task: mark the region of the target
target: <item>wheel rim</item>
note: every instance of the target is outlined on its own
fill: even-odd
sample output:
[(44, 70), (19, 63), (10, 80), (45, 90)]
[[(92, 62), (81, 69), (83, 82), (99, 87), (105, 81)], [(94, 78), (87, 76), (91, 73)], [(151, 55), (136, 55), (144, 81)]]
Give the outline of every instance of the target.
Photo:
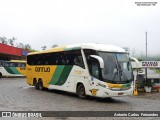
[(85, 95), (85, 91), (83, 87), (81, 88), (79, 94), (80, 92), (80, 95), (84, 96)]
[(39, 89), (42, 90), (43, 86), (42, 88), (42, 83), (40, 81), (39, 85)]
[(39, 80), (38, 85), (39, 90), (43, 90), (43, 83), (44, 82), (40, 81)]

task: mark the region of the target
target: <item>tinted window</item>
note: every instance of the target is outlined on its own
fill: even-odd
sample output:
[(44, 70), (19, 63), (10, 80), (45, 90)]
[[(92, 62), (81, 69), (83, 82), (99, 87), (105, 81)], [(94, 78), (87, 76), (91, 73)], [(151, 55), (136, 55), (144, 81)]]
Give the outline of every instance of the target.
[(86, 59), (89, 71), (90, 71), (90, 74), (92, 74), (92, 61), (90, 59), (90, 55), (96, 55), (96, 51), (94, 50), (88, 49), (84, 49), (84, 52)]
[(74, 51), (60, 52), (46, 53), (42, 54), (28, 55), (27, 58), (27, 63), (30, 65), (76, 65), (84, 68), (84, 65), (82, 55), (80, 50), (76, 50)]
[(4, 62), (4, 67), (25, 67), (27, 65), (24, 63), (18, 62), (20, 63), (16, 62)]
[(100, 69), (99, 71), (99, 66), (98, 61), (96, 62), (97, 61), (92, 61), (92, 63), (91, 70), (92, 68), (91, 73), (94, 77), (99, 78), (100, 74), (99, 73)]

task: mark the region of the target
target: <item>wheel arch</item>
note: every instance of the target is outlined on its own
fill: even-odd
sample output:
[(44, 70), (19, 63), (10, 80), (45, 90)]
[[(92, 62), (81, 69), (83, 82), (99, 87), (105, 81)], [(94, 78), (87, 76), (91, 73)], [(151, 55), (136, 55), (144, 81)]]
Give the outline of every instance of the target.
[(87, 97), (86, 90), (86, 88), (83, 82), (78, 82), (76, 88), (76, 92), (79, 98), (84, 99)]
[(77, 82), (76, 87), (76, 92), (77, 94), (77, 90), (78, 86), (82, 84), (84, 86), (85, 90), (86, 93), (86, 88), (84, 83), (82, 81), (78, 81), (80, 82)]

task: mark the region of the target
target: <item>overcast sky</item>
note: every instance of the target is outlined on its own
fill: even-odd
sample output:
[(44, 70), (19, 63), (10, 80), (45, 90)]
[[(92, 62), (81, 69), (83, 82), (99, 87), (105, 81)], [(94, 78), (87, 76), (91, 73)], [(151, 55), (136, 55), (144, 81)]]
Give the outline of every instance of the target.
[[(122, 47), (129, 47), (131, 51), (134, 50), (136, 54), (145, 54), (145, 33), (147, 30), (148, 36), (148, 54), (160, 54), (160, 4), (159, 0), (0, 0), (0, 37), (4, 36), (8, 38), (15, 37), (17, 38), (16, 42), (19, 43), (30, 44), (33, 49), (41, 50), (41, 47), (45, 45), (49, 48), (53, 45), (56, 44), (60, 45), (87, 42), (92, 42), (110, 44)], [(138, 6), (134, 3), (143, 1), (152, 2), (157, 2), (156, 6)]]

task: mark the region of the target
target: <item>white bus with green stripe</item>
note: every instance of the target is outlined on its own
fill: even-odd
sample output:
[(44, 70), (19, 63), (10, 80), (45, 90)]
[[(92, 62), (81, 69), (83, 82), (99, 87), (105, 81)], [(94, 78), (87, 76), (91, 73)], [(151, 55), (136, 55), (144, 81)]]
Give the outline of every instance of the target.
[(86, 96), (92, 96), (104, 98), (116, 96), (120, 96), (131, 95), (133, 94), (133, 73), (128, 53), (123, 49), (115, 46), (103, 44), (89, 43), (85, 43), (81, 44), (77, 44), (54, 48), (40, 52), (29, 53), (27, 56), (27, 64), (26, 69), (27, 83), (35, 87), (35, 89), (39, 89), (42, 90), (46, 88), (60, 90), (75, 93), (81, 98), (86, 98)]
[(6, 60), (0, 60), (0, 77), (7, 77), (22, 76), (26, 76), (26, 61), (18, 60), (4, 61)]

